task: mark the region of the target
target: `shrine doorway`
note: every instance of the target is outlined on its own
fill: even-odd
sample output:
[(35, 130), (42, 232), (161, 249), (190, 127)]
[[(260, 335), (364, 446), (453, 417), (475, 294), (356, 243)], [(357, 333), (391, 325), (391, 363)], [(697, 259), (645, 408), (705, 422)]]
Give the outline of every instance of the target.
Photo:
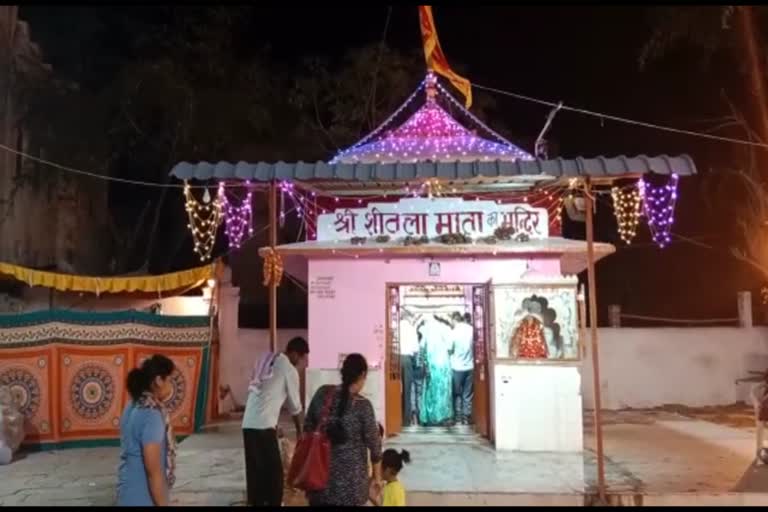
[(385, 366), (386, 371), (385, 390), (386, 431), (389, 436), (405, 432), (460, 434), (478, 434), (487, 438), (490, 432), (490, 401), (487, 309), (489, 288), (486, 284), (436, 283), (400, 283), (386, 285), (387, 305)]

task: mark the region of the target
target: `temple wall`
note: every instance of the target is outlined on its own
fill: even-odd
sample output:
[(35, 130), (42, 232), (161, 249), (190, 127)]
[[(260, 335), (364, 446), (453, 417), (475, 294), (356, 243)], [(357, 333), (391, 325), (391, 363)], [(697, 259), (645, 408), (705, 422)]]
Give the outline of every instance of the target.
[[(768, 369), (768, 328), (599, 328), (603, 405), (604, 409), (643, 408), (674, 404), (695, 407), (730, 404), (747, 399), (750, 384), (736, 384), (734, 380), (749, 376), (749, 371)], [(360, 260), (316, 260), (309, 263), (310, 287), (309, 330), (279, 331), (280, 346), (296, 334), (306, 336), (311, 346), (310, 366), (307, 376), (306, 394), (309, 398), (318, 386), (338, 379), (339, 355), (355, 351), (363, 353), (374, 367), (365, 390), (375, 405), (378, 417), (384, 417), (384, 376), (380, 369), (384, 359), (385, 283), (420, 282), (483, 282), (491, 278), (496, 282), (513, 282), (525, 266), (525, 261), (515, 260), (481, 262), (442, 261), (440, 277), (429, 277), (427, 259), (408, 260), (393, 260), (388, 263)], [(222, 357), (220, 372), (233, 382), (233, 389), (241, 388), (239, 398), (243, 398), (255, 353), (268, 347), (268, 330), (237, 329), (237, 291), (233, 288), (229, 293), (231, 306), (222, 301), (220, 321), (223, 345), (230, 344), (230, 354)], [(583, 409), (593, 408), (591, 356), (588, 351), (581, 365), (581, 400)], [(571, 384), (570, 370), (564, 370), (562, 377)], [(553, 265), (538, 271), (542, 275), (554, 269)], [(578, 392), (568, 384), (569, 393), (578, 398)], [(319, 278), (325, 278), (322, 287), (316, 286)]]
[[(626, 328), (600, 328), (599, 333), (601, 362), (602, 398), (604, 408), (611, 409), (657, 407), (666, 404), (679, 404), (691, 407), (731, 404), (740, 401), (746, 401), (750, 384), (733, 384), (736, 379), (746, 377), (750, 370), (756, 371), (768, 368), (768, 328), (681, 328), (677, 329), (655, 328), (640, 329)], [(267, 330), (239, 329), (243, 350), (267, 350), (269, 342)], [(233, 356), (226, 365), (225, 373), (245, 387), (252, 364), (249, 358)], [(593, 408), (591, 355), (582, 362), (581, 372), (583, 377), (582, 391), (583, 407), (589, 409)], [(308, 336), (307, 330), (282, 330), (278, 334), (282, 344), (295, 335)], [(317, 344), (311, 342), (311, 364), (321, 349)], [(337, 369), (329, 372), (336, 376)]]
[(341, 355), (356, 352), (363, 353), (372, 369), (365, 391), (376, 407), (377, 416), (383, 423), (384, 413), (384, 374), (381, 370), (384, 364), (385, 349), (386, 287), (387, 283), (445, 283), (480, 284), (490, 281), (507, 283), (519, 281), (523, 277), (534, 279), (538, 276), (544, 278), (560, 275), (559, 259), (480, 259), (472, 262), (467, 259), (434, 259), (441, 263), (440, 276), (429, 276), (429, 258), (410, 258), (385, 260), (365, 259), (351, 260), (347, 259), (311, 260), (309, 264), (309, 340), (313, 347), (323, 347), (313, 352), (307, 374), (306, 392), (309, 397), (318, 386), (338, 378), (338, 369)]

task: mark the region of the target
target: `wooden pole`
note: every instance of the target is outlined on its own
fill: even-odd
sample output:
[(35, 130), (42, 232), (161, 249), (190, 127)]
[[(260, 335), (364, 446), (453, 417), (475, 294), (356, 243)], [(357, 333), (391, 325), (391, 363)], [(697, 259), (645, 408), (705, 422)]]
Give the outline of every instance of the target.
[(603, 504), (607, 503), (606, 499), (605, 476), (601, 406), (601, 385), (599, 367), (599, 355), (597, 321), (597, 310), (595, 270), (594, 235), (594, 213), (595, 203), (592, 193), (591, 181), (587, 179), (585, 185), (586, 206), (587, 269), (589, 311), (589, 322), (591, 338), (591, 348), (593, 375), (594, 412), (594, 425), (596, 438), (598, 494)]
[[(270, 343), (270, 349), (273, 353), (277, 351), (277, 288), (278, 284), (274, 279), (270, 281), (269, 290), (269, 321)], [(269, 226), (270, 248), (274, 253), (277, 243), (277, 188), (275, 180), (270, 182), (268, 203), (269, 205)]]

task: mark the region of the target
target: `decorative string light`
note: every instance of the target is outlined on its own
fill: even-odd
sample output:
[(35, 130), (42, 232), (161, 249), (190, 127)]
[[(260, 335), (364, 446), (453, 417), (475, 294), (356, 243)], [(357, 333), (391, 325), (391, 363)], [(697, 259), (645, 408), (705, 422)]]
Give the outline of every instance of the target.
[[(401, 125), (393, 130), (381, 130), (377, 137), (366, 137), (370, 142), (359, 142), (350, 148), (339, 153), (330, 163), (380, 163), (434, 161), (520, 160), (533, 160), (532, 156), (504, 139), (484, 125), (462, 107), (462, 111), (500, 141), (494, 142), (480, 137), (474, 132), (464, 127), (435, 101), (440, 86), (431, 72), (419, 88), (425, 88), (427, 96), (426, 103)], [(448, 93), (444, 92), (450, 100), (455, 101)], [(412, 101), (412, 96), (407, 103)]]
[(247, 192), (245, 197), (241, 204), (237, 205), (233, 204), (226, 196), (224, 182), (219, 182), (218, 198), (223, 210), (224, 215), (225, 231), (230, 248), (239, 249), (247, 233), (249, 237), (253, 235), (252, 192), (250, 181), (246, 181), (246, 188)]
[[(422, 182), (419, 186), (412, 188), (408, 184), (403, 190), (405, 196), (411, 196), (416, 198), (425, 196), (429, 198), (445, 196), (445, 190), (441, 181), (437, 178), (431, 178)], [(452, 189), (452, 193), (455, 193), (455, 189)]]
[(191, 231), (194, 245), (194, 251), (200, 258), (201, 262), (210, 259), (216, 240), (217, 230), (222, 220), (222, 206), (219, 196), (212, 198), (207, 187), (205, 190), (202, 202), (198, 202), (193, 195), (189, 184), (185, 182), (184, 190), (185, 202), (185, 208), (188, 215), (188, 227)]
[(562, 194), (557, 198), (557, 201), (555, 203), (555, 214), (551, 215), (551, 219), (550, 223), (551, 227), (558, 227), (558, 228), (562, 226), (562, 212), (564, 204), (564, 200)]
[[(461, 112), (470, 120), (474, 123), (476, 127), (485, 132), (490, 136), (502, 144), (508, 146), (515, 147), (515, 145), (488, 126), (468, 110), (464, 106), (464, 105), (455, 99), (452, 94), (447, 91), (439, 82), (436, 82), (437, 91), (442, 95), (440, 97), (446, 98), (450, 104), (460, 112)], [(523, 152), (525, 156), (524, 160), (534, 160), (533, 156), (527, 153)]]
[(667, 184), (660, 187), (654, 187), (643, 179), (638, 182), (638, 190), (643, 202), (643, 208), (653, 240), (661, 249), (671, 242), (671, 229), (674, 222), (674, 212), (677, 196), (677, 189), (679, 177), (674, 173)]
[(641, 214), (641, 208), (642, 204), (640, 191), (637, 186), (631, 189), (623, 190), (618, 187), (612, 187), (611, 192), (613, 201), (614, 213), (617, 223), (619, 235), (625, 244), (629, 245), (636, 236)]

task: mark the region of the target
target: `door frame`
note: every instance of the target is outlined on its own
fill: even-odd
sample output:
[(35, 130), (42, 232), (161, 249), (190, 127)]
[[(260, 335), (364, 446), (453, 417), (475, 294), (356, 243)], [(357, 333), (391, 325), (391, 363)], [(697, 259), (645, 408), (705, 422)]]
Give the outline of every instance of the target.
[[(493, 356), (494, 343), (489, 341), (491, 334), (491, 318), (489, 312), (491, 288), (490, 281), (485, 282), (419, 281), (405, 281), (401, 282), (384, 282), (385, 303), (384, 384), (384, 423), (386, 436), (394, 436), (400, 434), (402, 427), (402, 388), (399, 351), (399, 333), (394, 333), (392, 329), (393, 323), (391, 290), (396, 288), (398, 295), (398, 307), (400, 289), (405, 286), (450, 285), (468, 287), (472, 290), (477, 287), (483, 287), (485, 291), (484, 322), (485, 338), (484, 371), (484, 388), (487, 398), (486, 414), (487, 418), (486, 437), (490, 437), (492, 433), (491, 426), (493, 422), (493, 399), (491, 395), (492, 387), (490, 381), (490, 367)], [(474, 319), (474, 297), (471, 295), (469, 307)], [(399, 327), (399, 308), (397, 323)]]

